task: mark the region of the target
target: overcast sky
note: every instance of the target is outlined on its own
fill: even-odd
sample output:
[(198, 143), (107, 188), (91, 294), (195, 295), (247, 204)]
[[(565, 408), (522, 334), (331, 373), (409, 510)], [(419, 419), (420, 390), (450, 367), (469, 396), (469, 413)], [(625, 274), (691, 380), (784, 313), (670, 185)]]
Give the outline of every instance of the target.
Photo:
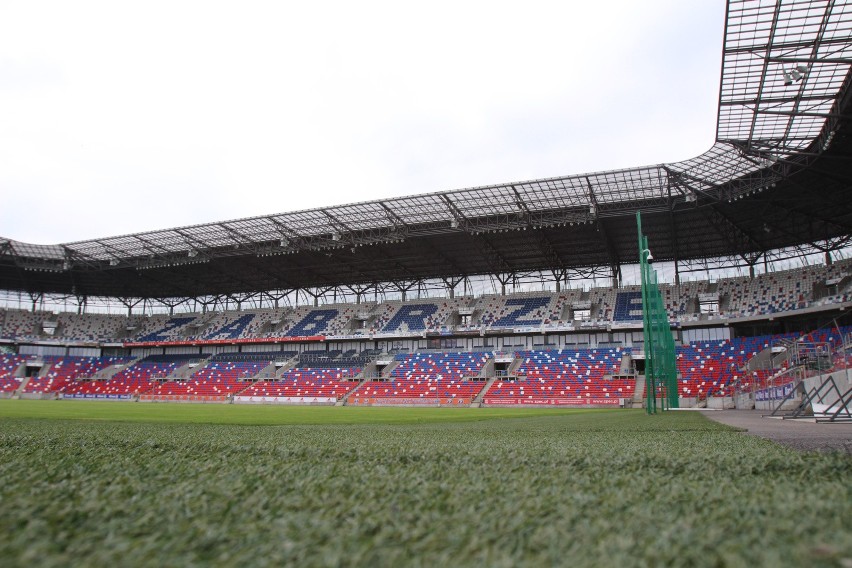
[(724, 20), (723, 0), (650, 0), (522, 2), (203, 2), (28, 2), (0, 2), (0, 236), (33, 243), (49, 244), (411, 194), (676, 161), (693, 157), (708, 149), (714, 140)]

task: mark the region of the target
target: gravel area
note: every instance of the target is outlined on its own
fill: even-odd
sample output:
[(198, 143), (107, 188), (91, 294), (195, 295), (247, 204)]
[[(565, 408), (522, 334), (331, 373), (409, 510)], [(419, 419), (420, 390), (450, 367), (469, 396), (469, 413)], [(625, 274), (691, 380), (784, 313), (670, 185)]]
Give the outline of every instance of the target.
[(811, 420), (783, 420), (776, 418), (765, 417), (766, 411), (746, 410), (726, 410), (722, 411), (702, 410), (703, 414), (711, 419), (724, 424), (743, 429), (746, 434), (765, 438), (800, 451), (821, 451), (825, 452), (838, 451), (852, 455), (852, 423), (817, 423)]

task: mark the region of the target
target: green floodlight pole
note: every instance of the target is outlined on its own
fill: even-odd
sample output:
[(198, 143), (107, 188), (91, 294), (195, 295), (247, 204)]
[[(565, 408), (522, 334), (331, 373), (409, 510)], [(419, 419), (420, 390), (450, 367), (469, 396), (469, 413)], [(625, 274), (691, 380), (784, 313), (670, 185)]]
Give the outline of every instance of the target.
[[(666, 360), (664, 338), (665, 334), (670, 334), (668, 319), (662, 317), (663, 307), (658, 284), (656, 271), (650, 266), (650, 251), (646, 257), (647, 293), (649, 300), (649, 316), (651, 333), (653, 366), (655, 391), (654, 390), (655, 404), (662, 411), (667, 410), (667, 381)], [(647, 236), (645, 242), (647, 250)]]
[(648, 286), (649, 269), (647, 258), (650, 253), (647, 242), (647, 238), (642, 234), (641, 219), (641, 211), (636, 212), (638, 236), (640, 268), (643, 323), (643, 329), (645, 360), (645, 402), (646, 414), (655, 414), (657, 410), (656, 405), (656, 386), (652, 340), (650, 310), (650, 296)]
[(639, 240), (639, 253), (643, 310), (643, 333), (645, 340), (646, 398), (646, 411), (650, 414), (679, 407), (678, 394), (676, 353), (670, 324), (657, 279), (657, 273), (651, 266), (651, 253), (648, 246), (648, 238), (642, 234), (641, 221), (641, 213), (637, 211), (637, 225)]

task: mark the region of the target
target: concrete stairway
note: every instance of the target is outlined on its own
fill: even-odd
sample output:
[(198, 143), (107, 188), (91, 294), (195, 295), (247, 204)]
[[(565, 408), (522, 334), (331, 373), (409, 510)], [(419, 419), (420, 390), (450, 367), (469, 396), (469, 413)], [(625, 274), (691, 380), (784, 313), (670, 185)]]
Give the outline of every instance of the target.
[(497, 381), (498, 377), (491, 377), (485, 384), (484, 386), (474, 398), (471, 403), (470, 407), (472, 408), (481, 407), (484, 397), (493, 384)]
[(12, 398), (18, 399), (23, 392), (29, 382), (31, 377), (24, 377), (20, 385), (13, 393)]
[(495, 362), (494, 357), (490, 357), (485, 363), (480, 370), (477, 376), (481, 378), (495, 375)]
[(110, 365), (92, 375), (88, 380), (110, 380), (115, 374), (135, 364), (138, 359), (134, 359), (133, 361), (118, 365)]
[(637, 375), (635, 378), (636, 384), (635, 382), (634, 393), (631, 408), (643, 408), (644, 404), (645, 394), (645, 377)]
[(393, 370), (400, 365), (400, 361), (394, 360), (384, 368), (381, 376), (384, 378), (389, 378)]
[(196, 372), (204, 368), (210, 360), (210, 356), (201, 360), (188, 362), (178, 368), (166, 377), (166, 380), (180, 380), (187, 379), (193, 375)]
[(619, 374), (624, 375), (628, 375), (633, 373), (634, 366), (632, 356), (630, 353), (624, 353), (620, 363)]
[(359, 382), (357, 386), (348, 392), (335, 403), (335, 406), (345, 406), (349, 398), (365, 384), (370, 379), (362, 374), (362, 377)]
[(507, 370), (507, 376), (514, 376), (523, 363), (523, 359), (519, 357), (515, 357), (514, 361), (510, 364)]
[(278, 367), (278, 369), (275, 373), (276, 380), (280, 380), (285, 373), (290, 370), (294, 368), (298, 365), (299, 360), (299, 356), (296, 355), (285, 362), (282, 366)]
[(268, 365), (259, 371), (253, 378), (256, 379), (270, 379), (276, 377), (276, 373), (278, 369), (275, 364), (275, 362), (273, 362)]

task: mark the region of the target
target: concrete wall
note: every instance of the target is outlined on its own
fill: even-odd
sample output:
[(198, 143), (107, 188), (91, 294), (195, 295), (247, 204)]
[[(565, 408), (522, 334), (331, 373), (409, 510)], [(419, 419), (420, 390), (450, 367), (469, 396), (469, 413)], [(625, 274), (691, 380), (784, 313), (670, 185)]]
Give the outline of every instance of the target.
[(736, 409), (754, 409), (756, 405), (754, 398), (753, 393), (747, 392), (749, 393), (743, 393), (735, 394), (734, 399), (734, 404)]
[(21, 399), (27, 399), (48, 400), (57, 398), (55, 393), (21, 393), (20, 396)]
[[(817, 388), (826, 380), (832, 376), (841, 394), (846, 393), (852, 386), (852, 370), (843, 370), (807, 379), (804, 382), (806, 392), (810, 392), (813, 389)], [(826, 387), (821, 392), (824, 396), (823, 402), (830, 404), (836, 403), (840, 395), (833, 389)]]
[[(852, 370), (848, 374), (845, 370), (832, 373), (825, 374), (805, 379), (803, 382), (805, 392), (809, 392), (813, 389), (818, 388), (829, 376), (833, 377), (841, 394), (849, 390), (852, 385)], [(780, 401), (778, 400), (770, 400), (766, 401), (755, 401), (755, 409), (771, 412), (775, 410)], [(780, 409), (782, 411), (792, 410), (799, 406), (803, 398), (798, 393), (782, 405)], [(822, 389), (825, 404), (833, 404), (839, 397), (838, 393), (833, 389)]]
[(733, 397), (708, 397), (707, 402), (707, 408), (720, 410), (723, 409), (734, 409), (735, 405)]
[[(780, 401), (781, 400), (772, 400), (768, 401), (755, 401), (754, 409), (769, 412), (775, 411)], [(780, 409), (782, 411), (787, 411), (795, 409), (801, 402), (801, 396), (795, 396), (783, 404)]]

